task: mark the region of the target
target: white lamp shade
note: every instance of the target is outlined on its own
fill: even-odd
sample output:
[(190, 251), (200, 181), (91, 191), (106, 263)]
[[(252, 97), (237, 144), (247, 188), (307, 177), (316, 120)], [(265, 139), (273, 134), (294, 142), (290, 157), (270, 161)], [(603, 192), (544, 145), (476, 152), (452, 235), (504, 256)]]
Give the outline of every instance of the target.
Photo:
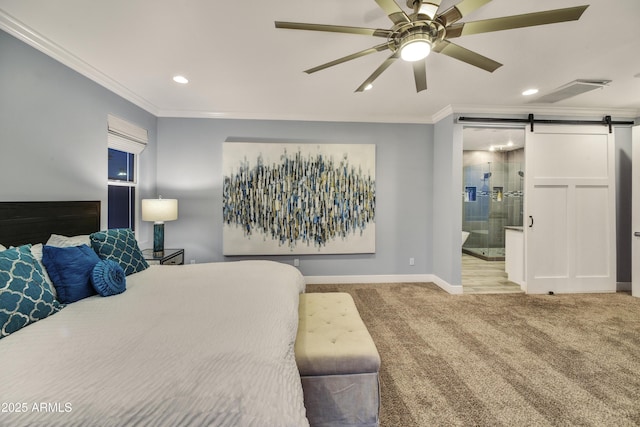
[(149, 221), (160, 222), (176, 220), (178, 217), (178, 203), (177, 199), (142, 199), (142, 221)]

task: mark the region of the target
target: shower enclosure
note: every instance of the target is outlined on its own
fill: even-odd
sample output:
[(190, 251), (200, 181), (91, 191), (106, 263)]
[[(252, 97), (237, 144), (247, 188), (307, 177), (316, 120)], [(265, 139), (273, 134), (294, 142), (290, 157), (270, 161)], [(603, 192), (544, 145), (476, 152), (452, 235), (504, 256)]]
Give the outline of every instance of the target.
[(503, 153), (483, 152), (464, 152), (465, 163), (463, 175), (463, 230), (470, 233), (463, 246), (463, 252), (486, 260), (504, 260), (505, 254), (505, 226), (523, 226), (523, 200), (524, 166), (523, 149)]

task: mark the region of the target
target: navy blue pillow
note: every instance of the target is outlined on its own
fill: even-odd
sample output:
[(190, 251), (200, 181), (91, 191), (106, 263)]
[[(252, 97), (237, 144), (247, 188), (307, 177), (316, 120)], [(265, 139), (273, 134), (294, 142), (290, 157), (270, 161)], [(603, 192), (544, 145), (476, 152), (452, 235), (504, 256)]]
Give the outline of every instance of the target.
[(102, 260), (95, 265), (92, 271), (91, 282), (95, 290), (102, 296), (109, 296), (119, 294), (126, 290), (126, 276), (121, 266), (115, 261), (107, 259), (108, 260)]
[(71, 303), (96, 294), (96, 292), (91, 283), (91, 276), (94, 266), (101, 260), (98, 256), (89, 246), (85, 245), (63, 248), (45, 245), (43, 248), (43, 263), (57, 291), (58, 300), (63, 303)]

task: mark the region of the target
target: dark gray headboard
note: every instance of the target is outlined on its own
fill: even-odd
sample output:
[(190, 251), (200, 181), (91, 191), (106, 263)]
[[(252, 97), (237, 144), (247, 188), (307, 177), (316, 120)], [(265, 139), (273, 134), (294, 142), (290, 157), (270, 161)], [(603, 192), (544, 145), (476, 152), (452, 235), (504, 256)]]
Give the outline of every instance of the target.
[(58, 234), (69, 236), (88, 234), (100, 230), (100, 201), (63, 201), (41, 202), (0, 202), (0, 244), (7, 247), (30, 243), (45, 243), (51, 234)]

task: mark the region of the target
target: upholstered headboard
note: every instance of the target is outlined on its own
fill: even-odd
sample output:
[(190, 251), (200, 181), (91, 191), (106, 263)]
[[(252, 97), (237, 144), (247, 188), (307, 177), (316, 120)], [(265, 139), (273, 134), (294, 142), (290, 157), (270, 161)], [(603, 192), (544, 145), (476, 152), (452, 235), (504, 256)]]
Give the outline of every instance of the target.
[(100, 230), (100, 201), (63, 201), (41, 202), (0, 202), (0, 244), (7, 247), (30, 243), (45, 243), (51, 234), (58, 234), (69, 236), (88, 234)]

